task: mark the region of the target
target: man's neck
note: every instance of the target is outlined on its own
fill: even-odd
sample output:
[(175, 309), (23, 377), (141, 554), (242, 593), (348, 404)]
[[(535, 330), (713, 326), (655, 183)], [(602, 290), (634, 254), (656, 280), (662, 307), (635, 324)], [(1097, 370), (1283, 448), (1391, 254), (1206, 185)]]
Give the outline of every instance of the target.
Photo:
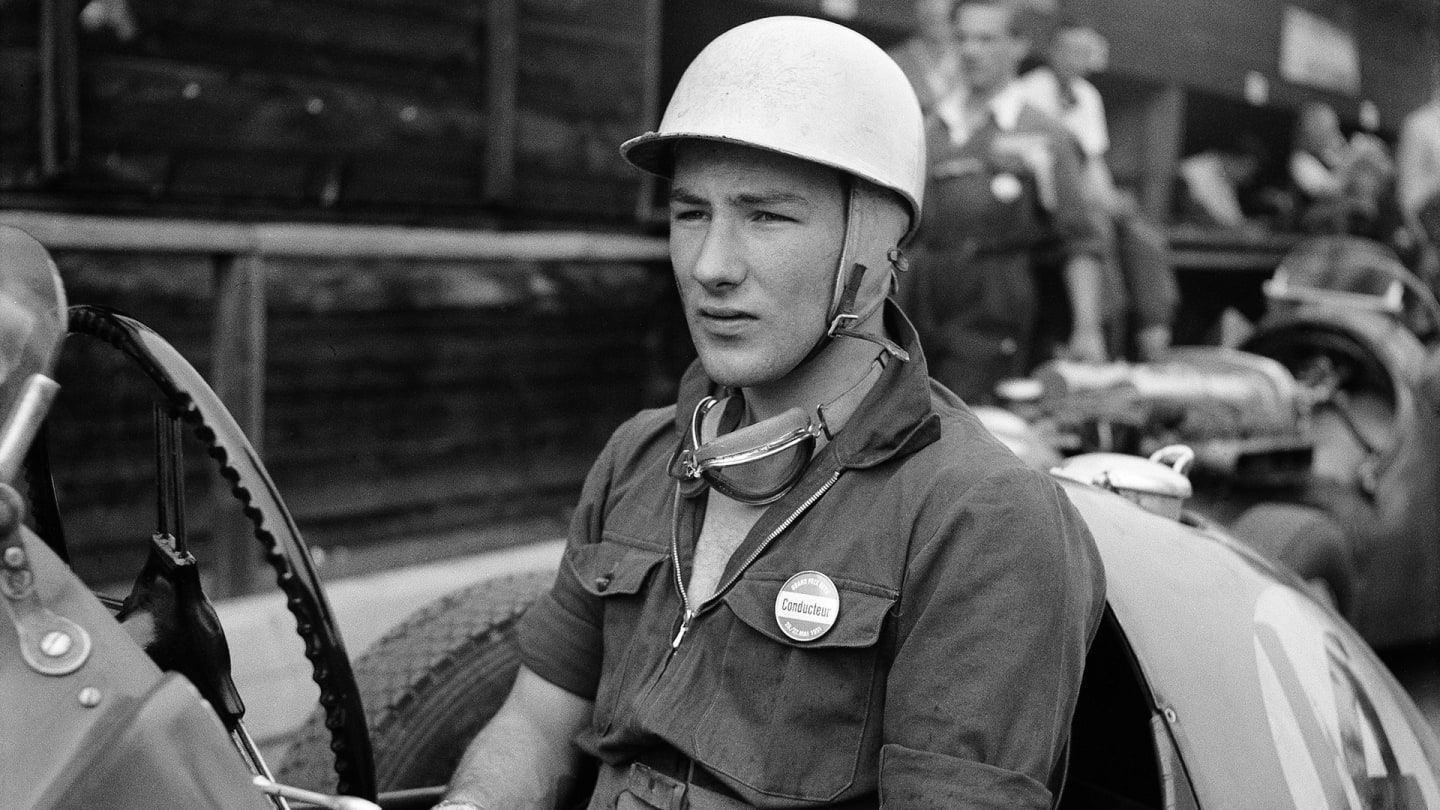
[[(862, 381), (870, 370), (879, 350), (875, 344), (854, 338), (836, 337), (822, 351), (781, 380), (744, 389), (744, 397), (751, 417), (757, 421), (777, 415), (793, 407), (799, 407), (812, 415), (817, 406), (831, 403)], [(850, 415), (827, 410), (827, 420), (834, 431)], [(881, 311), (876, 311), (866, 323), (867, 331), (884, 333), (880, 327)]]
[(932, 59), (938, 60), (949, 56), (958, 55), (958, 44), (954, 39), (940, 36), (923, 35), (918, 40), (925, 54)]
[(1008, 78), (992, 85), (981, 87), (971, 86), (966, 96), (967, 111), (977, 113), (988, 110), (993, 101), (1010, 85), (1012, 79)]

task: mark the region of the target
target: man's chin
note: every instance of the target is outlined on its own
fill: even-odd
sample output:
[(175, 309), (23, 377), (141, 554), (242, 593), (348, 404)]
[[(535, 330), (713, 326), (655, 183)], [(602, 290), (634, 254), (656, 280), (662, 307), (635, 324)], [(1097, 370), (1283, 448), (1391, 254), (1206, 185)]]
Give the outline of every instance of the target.
[(773, 382), (785, 376), (783, 372), (757, 364), (742, 362), (729, 358), (708, 357), (701, 352), (700, 362), (708, 377), (717, 384), (734, 389), (751, 387)]

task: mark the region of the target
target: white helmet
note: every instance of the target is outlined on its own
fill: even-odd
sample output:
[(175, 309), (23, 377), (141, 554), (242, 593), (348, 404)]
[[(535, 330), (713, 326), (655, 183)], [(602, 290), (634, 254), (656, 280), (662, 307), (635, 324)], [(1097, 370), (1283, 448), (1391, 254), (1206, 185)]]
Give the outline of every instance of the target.
[(898, 194), (909, 207), (910, 221), (906, 237), (918, 226), (925, 178), (925, 140), (922, 114), (911, 84), (899, 66), (873, 42), (849, 28), (817, 18), (786, 16), (759, 19), (729, 30), (707, 45), (686, 70), (669, 102), (658, 130), (630, 139), (621, 146), (622, 155), (637, 168), (670, 178), (674, 142), (691, 138), (728, 142), (768, 150), (826, 165), (861, 178)]
[[(855, 311), (864, 269), (890, 269), (904, 266), (898, 249), (919, 227), (926, 168), (924, 122), (918, 100), (906, 75), (884, 51), (859, 33), (838, 24), (811, 17), (785, 16), (759, 19), (731, 29), (708, 44), (684, 72), (657, 130), (623, 142), (620, 153), (634, 166), (666, 178), (672, 177), (674, 144), (684, 138), (716, 141), (766, 150), (824, 165), (868, 182), (850, 184), (846, 237), (835, 279), (826, 336), (846, 335), (879, 342), (898, 357), (906, 354), (890, 341), (854, 331), (852, 325), (864, 320), (883, 303), (883, 295)], [(897, 195), (909, 220), (903, 227), (891, 226), (901, 213), (889, 203), (887, 191)], [(881, 238), (899, 232), (894, 244), (884, 245)]]

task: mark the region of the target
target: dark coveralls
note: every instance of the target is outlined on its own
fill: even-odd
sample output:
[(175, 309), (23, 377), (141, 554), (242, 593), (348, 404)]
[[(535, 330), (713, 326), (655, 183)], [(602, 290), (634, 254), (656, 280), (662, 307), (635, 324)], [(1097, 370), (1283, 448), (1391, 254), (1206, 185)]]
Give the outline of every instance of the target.
[[(545, 679), (594, 702), (593, 718), (576, 743), (602, 762), (590, 808), (878, 807), (929, 808), (1048, 808), (1063, 769), (1062, 754), (1087, 652), (1103, 608), (1103, 571), (1089, 530), (1051, 478), (1021, 464), (953, 395), (929, 381), (912, 332), (891, 306), (892, 331), (913, 354), (908, 364), (892, 360), (846, 427), (817, 454), (801, 482), (759, 519), (677, 644), (683, 610), (675, 582), (678, 571), (688, 577), (706, 498), (682, 500), (672, 539), (676, 487), (665, 471), (696, 400), (712, 386), (696, 365), (683, 380), (678, 408), (644, 411), (619, 428), (588, 476), (554, 588), (525, 615), (518, 632), (524, 663)], [(795, 642), (777, 625), (777, 594), (799, 572), (824, 573), (838, 590), (838, 616), (826, 634)]]
[[(1051, 344), (1067, 337), (1068, 304), (1041, 324), (1042, 295), (1065, 301), (1063, 267), (1070, 256), (1086, 253), (1100, 257), (1104, 243), (1095, 218), (1085, 207), (1078, 146), (1058, 122), (1031, 107), (1014, 105), (1009, 114), (994, 115), (960, 144), (955, 144), (943, 119), (932, 116), (926, 129), (929, 166), (922, 223), (905, 286), (905, 309), (913, 316), (931, 362), (931, 374), (971, 404), (993, 402), (996, 382), (1025, 374), (1051, 354)], [(1118, 317), (1121, 301), (1108, 294), (1103, 302), (1117, 311), (1100, 313), (1106, 320)]]

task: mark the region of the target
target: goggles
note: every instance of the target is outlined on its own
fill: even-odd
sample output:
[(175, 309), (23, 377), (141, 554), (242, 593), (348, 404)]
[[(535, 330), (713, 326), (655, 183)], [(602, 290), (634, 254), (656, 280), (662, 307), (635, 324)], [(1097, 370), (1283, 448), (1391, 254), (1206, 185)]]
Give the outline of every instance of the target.
[(688, 434), (670, 461), (669, 474), (679, 481), (679, 491), (683, 497), (694, 498), (710, 487), (739, 502), (762, 506), (779, 500), (795, 486), (808, 467), (819, 437), (834, 438), (826, 411), (836, 413), (843, 422), (856, 407), (885, 366), (887, 355), (883, 351), (865, 374), (835, 400), (815, 408), (813, 417), (797, 406), (778, 415), (744, 427), (737, 427), (745, 414), (744, 400), (740, 396), (705, 397), (697, 404), (691, 418)]
[[(716, 398), (707, 396), (698, 403), (692, 416), (688, 439), (677, 451), (671, 463), (670, 474), (679, 480), (681, 495), (694, 498), (708, 486), (735, 500), (752, 505), (769, 504), (781, 498), (798, 482), (814, 452), (817, 437), (828, 431), (818, 409), (814, 422), (798, 407), (752, 425), (718, 435), (725, 427), (737, 425), (744, 411), (743, 401), (737, 397)], [(708, 432), (716, 438), (704, 442), (703, 435)]]

